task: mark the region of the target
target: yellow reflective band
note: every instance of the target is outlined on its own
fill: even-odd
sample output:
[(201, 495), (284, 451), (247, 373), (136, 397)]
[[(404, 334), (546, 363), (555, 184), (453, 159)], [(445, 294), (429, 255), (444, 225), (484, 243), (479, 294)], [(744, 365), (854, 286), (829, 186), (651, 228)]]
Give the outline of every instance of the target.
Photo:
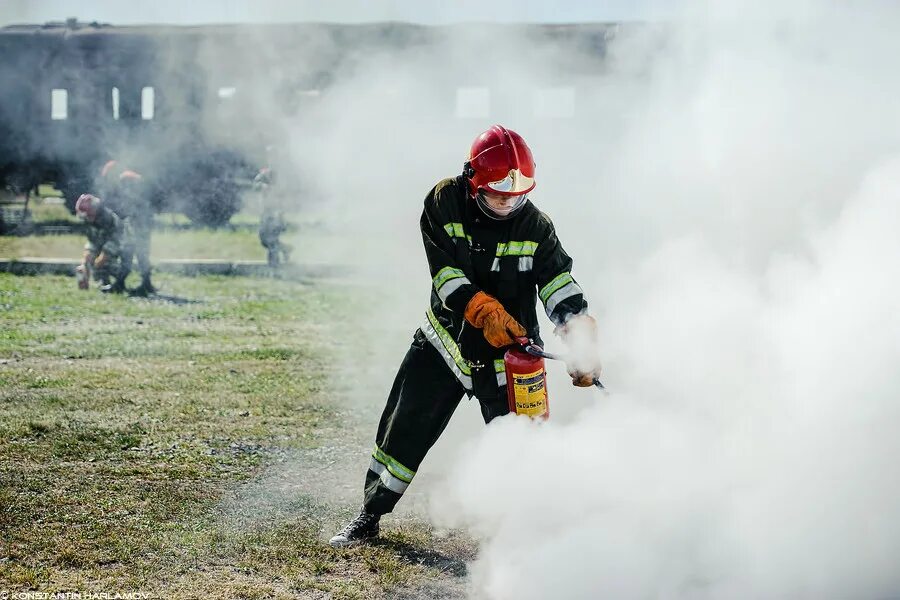
[[(473, 390), (470, 365), (462, 357), (457, 345), (450, 335), (437, 322), (437, 330), (435, 326), (436, 319), (430, 309), (426, 312), (427, 318), (421, 329), (429, 343), (434, 347), (450, 370), (466, 390)], [(452, 344), (448, 350), (447, 344)]]
[(501, 242), (497, 244), (496, 257), (511, 256), (533, 256), (538, 248), (538, 243), (531, 241), (511, 241), (506, 243)]
[(506, 378), (505, 362), (501, 359), (494, 359), (494, 365), (495, 369), (497, 386), (500, 387), (507, 385)]
[(393, 475), (385, 465), (377, 460), (373, 457), (370, 462), (369, 470), (375, 473), (383, 485), (388, 489), (398, 494), (403, 494), (410, 484)]
[(539, 291), (539, 296), (542, 302), (546, 303), (547, 299), (556, 291), (574, 281), (570, 273), (568, 271), (560, 274), (552, 280)]
[(379, 462), (387, 467), (390, 473), (405, 483), (409, 483), (415, 475), (415, 471), (410, 470), (395, 459), (385, 453), (376, 445), (374, 448), (372, 456)]
[(444, 229), (451, 238), (467, 238), (462, 224), (455, 222), (444, 224)]
[(573, 296), (583, 294), (583, 291), (573, 280), (552, 293), (547, 299), (545, 303), (545, 310), (547, 315), (552, 319), (552, 315), (559, 303)]
[(433, 279), (433, 283), (435, 290), (439, 290), (446, 282), (453, 279), (465, 277), (465, 275), (463, 271), (459, 269), (451, 267), (445, 267), (440, 269)]

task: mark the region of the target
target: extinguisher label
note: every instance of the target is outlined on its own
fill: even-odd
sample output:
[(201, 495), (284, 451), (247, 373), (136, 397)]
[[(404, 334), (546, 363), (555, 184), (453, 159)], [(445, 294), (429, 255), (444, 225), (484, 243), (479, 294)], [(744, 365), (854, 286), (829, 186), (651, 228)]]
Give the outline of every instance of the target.
[(516, 413), (531, 416), (540, 416), (547, 412), (547, 396), (545, 388), (545, 374), (543, 370), (525, 374), (512, 374)]

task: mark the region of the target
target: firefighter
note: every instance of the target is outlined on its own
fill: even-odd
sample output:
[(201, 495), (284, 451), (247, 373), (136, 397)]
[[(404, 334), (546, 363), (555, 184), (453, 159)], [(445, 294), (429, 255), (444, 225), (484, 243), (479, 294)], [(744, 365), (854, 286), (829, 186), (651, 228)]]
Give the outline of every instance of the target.
[(87, 274), (93, 271), (94, 276), (101, 286), (101, 291), (109, 293), (122, 293), (125, 289), (124, 283), (127, 275), (122, 264), (122, 242), (124, 234), (124, 225), (121, 219), (111, 210), (102, 204), (101, 199), (89, 194), (82, 194), (76, 202), (76, 215), (88, 222), (88, 241), (85, 246), (82, 262), (78, 267), (79, 273)]
[(125, 168), (118, 161), (110, 160), (101, 169), (99, 186), (107, 204), (118, 216), (124, 220), (126, 236), (122, 259), (126, 277), (131, 272), (132, 262), (136, 258), (141, 278), (141, 284), (130, 293), (140, 296), (145, 296), (155, 293), (156, 289), (151, 282), (150, 244), (154, 213), (141, 175), (133, 170)]
[(291, 246), (281, 241), (280, 236), (287, 228), (283, 207), (281, 206), (279, 197), (271, 188), (274, 182), (274, 172), (268, 167), (263, 167), (254, 179), (254, 188), (260, 192), (262, 201), (262, 210), (258, 235), (261, 243), (267, 251), (267, 260), (269, 267), (278, 268), (282, 262), (288, 262), (290, 258)]
[[(541, 344), (536, 308), (538, 298), (563, 341), (571, 346), (575, 339), (596, 338), (596, 322), (587, 312), (587, 304), (581, 288), (571, 274), (573, 262), (558, 240), (551, 220), (527, 198), (535, 185), (535, 166), (530, 149), (519, 134), (496, 124), (475, 139), (461, 175), (441, 181), (426, 195), (420, 225), (432, 281), (430, 307), (400, 366), (377, 429), (375, 446), (365, 480), (363, 506), (359, 515), (329, 541), (333, 547), (350, 546), (378, 535), (381, 515), (391, 512), (414, 477), (425, 455), (443, 431), (462, 396), (477, 397), (485, 423), (509, 412), (503, 355), (516, 336), (526, 336)], [(566, 365), (575, 386), (591, 386), (601, 370), (595, 354), (581, 355), (578, 364)]]

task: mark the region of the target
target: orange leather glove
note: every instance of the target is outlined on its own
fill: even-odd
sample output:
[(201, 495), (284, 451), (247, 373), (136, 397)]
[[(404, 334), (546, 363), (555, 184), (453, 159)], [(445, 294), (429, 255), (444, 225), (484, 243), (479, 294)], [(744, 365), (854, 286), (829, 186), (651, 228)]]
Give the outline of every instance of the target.
[(594, 318), (586, 314), (572, 316), (564, 325), (557, 327), (555, 333), (559, 334), (570, 350), (566, 363), (568, 373), (572, 379), (573, 385), (580, 387), (589, 387), (594, 385), (594, 380), (599, 378), (601, 373), (601, 364), (596, 350), (597, 334), (597, 324)]
[(514, 337), (524, 336), (527, 331), (507, 312), (499, 301), (486, 293), (479, 291), (472, 298), (467, 305), (464, 315), (467, 322), (476, 328), (483, 329), (483, 333), (487, 341), (496, 348), (501, 348), (515, 343)]

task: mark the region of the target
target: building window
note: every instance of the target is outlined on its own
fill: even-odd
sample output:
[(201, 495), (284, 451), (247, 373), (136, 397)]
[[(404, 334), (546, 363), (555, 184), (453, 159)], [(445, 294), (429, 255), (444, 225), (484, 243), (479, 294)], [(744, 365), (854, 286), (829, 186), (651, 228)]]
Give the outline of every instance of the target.
[(141, 91), (141, 116), (143, 120), (152, 120), (154, 117), (154, 111), (155, 107), (154, 103), (155, 99), (154, 87), (144, 87)]
[(234, 97), (237, 91), (235, 87), (231, 86), (223, 87), (219, 88), (217, 94), (219, 99), (230, 99)]
[(457, 89), (456, 98), (456, 118), (462, 119), (485, 118), (489, 117), (490, 101), (490, 92), (488, 88), (480, 87), (466, 87)]
[(68, 93), (66, 89), (51, 89), (51, 120), (65, 120), (68, 116), (67, 107)]
[(117, 87), (113, 87), (111, 91), (111, 97), (112, 115), (114, 120), (119, 120), (120, 116), (120, 99), (119, 90)]
[(539, 118), (561, 119), (574, 117), (575, 109), (575, 91), (573, 87), (556, 87), (536, 90), (533, 95), (533, 105), (534, 115)]

